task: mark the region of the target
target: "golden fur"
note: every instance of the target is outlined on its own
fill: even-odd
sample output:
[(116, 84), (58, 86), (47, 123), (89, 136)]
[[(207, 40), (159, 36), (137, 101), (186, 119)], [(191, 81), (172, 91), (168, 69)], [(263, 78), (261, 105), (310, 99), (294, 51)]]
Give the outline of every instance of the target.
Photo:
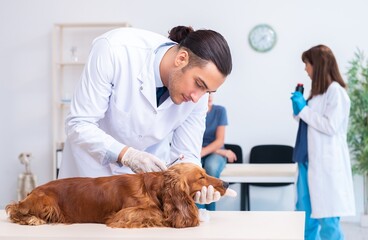
[(193, 199), (196, 192), (201, 190), (202, 186), (212, 185), (223, 196), (229, 184), (206, 174), (204, 170), (195, 164), (187, 163), (175, 164), (165, 172), (153, 172), (137, 174), (129, 174), (106, 177), (92, 178), (71, 178), (52, 181), (36, 188), (23, 200), (6, 206), (6, 211), (12, 222), (24, 225), (37, 225), (51, 223), (103, 223), (110, 227), (121, 228), (168, 227), (181, 228), (199, 226), (198, 210)]

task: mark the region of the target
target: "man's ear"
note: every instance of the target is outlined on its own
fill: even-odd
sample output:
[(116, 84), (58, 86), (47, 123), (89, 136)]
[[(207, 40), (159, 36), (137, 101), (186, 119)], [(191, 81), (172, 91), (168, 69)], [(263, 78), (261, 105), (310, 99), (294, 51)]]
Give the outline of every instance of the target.
[(187, 65), (189, 61), (189, 55), (188, 51), (184, 50), (185, 49), (180, 49), (177, 54), (175, 58), (175, 66), (179, 67), (183, 67)]

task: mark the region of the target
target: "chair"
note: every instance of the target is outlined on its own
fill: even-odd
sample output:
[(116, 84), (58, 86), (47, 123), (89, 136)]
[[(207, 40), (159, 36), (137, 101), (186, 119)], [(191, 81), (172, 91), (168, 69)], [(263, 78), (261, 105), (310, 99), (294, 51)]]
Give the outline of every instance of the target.
[[(243, 163), (243, 154), (242, 149), (240, 145), (234, 144), (225, 143), (224, 146), (225, 149), (232, 150), (235, 154), (237, 157), (237, 161), (233, 163), (235, 163), (240, 164), (238, 163)], [(247, 195), (247, 185), (243, 183), (240, 183), (240, 205), (241, 203), (240, 209), (245, 211)], [(228, 162), (227, 164), (233, 164)], [(234, 183), (229, 183), (232, 184), (236, 184)]]
[[(293, 153), (293, 147), (285, 145), (257, 145), (252, 148), (250, 152), (250, 156), (249, 161), (250, 164), (263, 164), (268, 163), (287, 164), (294, 163), (292, 159)], [(292, 182), (288, 183), (249, 183), (246, 189), (247, 193), (247, 207), (250, 211), (250, 204), (249, 197), (250, 199), (249, 190), (249, 186), (251, 185), (265, 187), (271, 187), (286, 186), (294, 183)]]
[(224, 144), (224, 148), (230, 150), (232, 150), (235, 154), (237, 157), (237, 161), (234, 163), (243, 163), (243, 156), (242, 149), (240, 145), (232, 144)]

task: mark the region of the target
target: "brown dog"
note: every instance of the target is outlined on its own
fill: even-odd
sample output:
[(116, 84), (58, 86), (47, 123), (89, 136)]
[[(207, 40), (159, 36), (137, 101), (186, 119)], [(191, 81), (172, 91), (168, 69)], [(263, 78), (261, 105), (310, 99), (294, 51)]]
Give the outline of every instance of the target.
[(108, 177), (90, 178), (71, 178), (52, 181), (36, 188), (23, 200), (17, 203), (13, 203), (6, 206), (6, 211), (12, 222), (24, 225), (37, 225), (51, 223), (104, 223), (111, 227), (124, 228), (165, 227), (172, 227), (176, 228), (193, 227), (199, 225), (198, 209), (193, 199), (196, 192), (200, 191), (202, 187), (212, 185), (221, 195), (225, 194), (228, 184), (219, 179), (207, 175), (201, 167), (190, 163), (183, 163), (174, 165), (164, 172), (153, 172), (137, 174), (127, 174)]

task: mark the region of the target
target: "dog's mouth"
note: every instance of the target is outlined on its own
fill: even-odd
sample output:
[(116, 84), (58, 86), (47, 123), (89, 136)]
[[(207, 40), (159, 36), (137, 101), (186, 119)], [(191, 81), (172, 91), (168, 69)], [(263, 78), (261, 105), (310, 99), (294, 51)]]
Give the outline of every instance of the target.
[[(237, 196), (237, 192), (234, 190), (228, 187), (229, 188), (225, 188), (227, 189), (223, 192), (223, 189), (221, 190), (220, 191), (219, 190), (215, 188), (215, 191), (218, 191), (220, 192), (221, 196), (237, 197), (235, 196)], [(194, 198), (197, 191), (196, 191), (192, 193), (191, 196), (193, 198)]]

